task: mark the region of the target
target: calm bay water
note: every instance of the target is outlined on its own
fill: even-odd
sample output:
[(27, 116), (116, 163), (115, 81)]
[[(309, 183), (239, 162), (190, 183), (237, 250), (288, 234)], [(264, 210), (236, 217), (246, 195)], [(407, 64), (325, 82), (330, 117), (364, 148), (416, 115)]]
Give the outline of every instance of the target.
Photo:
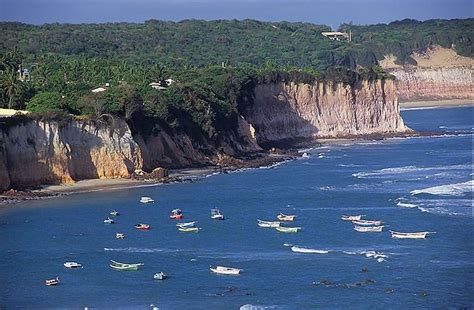
[[(297, 160), (269, 169), (258, 169), (200, 179), (194, 183), (169, 185), (76, 195), (58, 199), (27, 202), (0, 210), (0, 307), (139, 308), (148, 309), (151, 303), (163, 309), (237, 309), (245, 304), (270, 309), (354, 308), (422, 308), (473, 307), (474, 261), (472, 190), (472, 155), (473, 107), (460, 108), (402, 111), (406, 124), (416, 130), (443, 130), (467, 134), (360, 142), (319, 147), (310, 150), (311, 158)], [(256, 218), (271, 220), (280, 212), (298, 215), (294, 225), (304, 227), (298, 234), (287, 234), (257, 227)], [(387, 224), (383, 233), (359, 233), (354, 231), (351, 224), (340, 220), (342, 214), (363, 214), (370, 219), (381, 219)], [(168, 216), (172, 208), (182, 208), (186, 220), (197, 220), (202, 231), (196, 234), (178, 232)], [(398, 240), (390, 238), (389, 229), (399, 231), (436, 231), (425, 240)], [(142, 262), (146, 264), (137, 272), (117, 272), (108, 267), (109, 259), (127, 262)], [(240, 276), (223, 276), (210, 273), (209, 265), (231, 266), (245, 269)], [(330, 251), (326, 254), (296, 254), (285, 244)], [(209, 209), (219, 207), (227, 219), (219, 222), (209, 220)], [(120, 212), (115, 225), (105, 225), (101, 222), (114, 208)], [(61, 265), (67, 261), (78, 261), (84, 265), (84, 269), (68, 270)], [(62, 280), (58, 287), (46, 287), (43, 280), (57, 276)], [(139, 196), (152, 196), (158, 202), (149, 206), (138, 203)], [(152, 280), (154, 272), (163, 271), (171, 277), (161, 282)], [(132, 227), (137, 223), (150, 223), (151, 231), (137, 231)], [(115, 232), (126, 233), (125, 240), (115, 240)]]

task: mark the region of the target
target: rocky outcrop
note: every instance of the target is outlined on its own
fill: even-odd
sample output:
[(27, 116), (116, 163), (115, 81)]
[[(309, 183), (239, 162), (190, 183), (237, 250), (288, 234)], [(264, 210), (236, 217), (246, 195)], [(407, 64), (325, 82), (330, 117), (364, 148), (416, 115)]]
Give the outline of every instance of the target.
[(398, 103), (393, 80), (376, 80), (374, 81), (362, 81), (353, 86), (329, 81), (315, 82), (311, 84), (297, 83), (278, 83), (257, 85), (254, 91), (253, 104), (247, 105), (244, 111), (244, 117), (255, 127), (257, 142), (262, 143), (291, 139), (325, 137), (336, 137), (356, 135), (378, 134), (404, 132), (408, 130), (400, 116)]
[(400, 101), (435, 100), (458, 99), (470, 99), (474, 100), (474, 86), (473, 77), (474, 59), (458, 55), (453, 49), (442, 48), (438, 46), (434, 46), (422, 53), (413, 53), (411, 57), (417, 65), (412, 65), (402, 66), (395, 64), (396, 58), (392, 55), (385, 56), (385, 59), (380, 61), (381, 66), (396, 77), (396, 85), (397, 91)]
[(0, 172), (9, 176), (10, 185), (2, 181), (3, 190), (9, 186), (18, 188), (43, 184), (67, 183), (82, 179), (99, 178), (127, 178), (134, 170), (142, 167), (142, 157), (140, 149), (133, 139), (128, 127), (124, 121), (117, 120), (111, 125), (98, 125), (88, 122), (81, 122), (73, 120), (65, 122), (29, 120), (16, 125), (5, 127), (0, 131), (0, 137), (3, 147), (3, 157), (0, 163)]

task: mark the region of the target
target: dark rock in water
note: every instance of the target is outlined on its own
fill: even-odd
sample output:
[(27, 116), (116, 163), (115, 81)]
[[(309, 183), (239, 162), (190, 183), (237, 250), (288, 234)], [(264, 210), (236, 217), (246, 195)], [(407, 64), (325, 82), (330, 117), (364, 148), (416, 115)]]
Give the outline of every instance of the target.
[(366, 267), (364, 267), (364, 269), (363, 267), (361, 271), (363, 272), (367, 272), (370, 270)]
[(385, 291), (387, 293), (393, 293), (394, 291), (394, 289), (390, 288), (386, 288)]
[(422, 291), (418, 294), (422, 297), (427, 297), (429, 295), (427, 291)]

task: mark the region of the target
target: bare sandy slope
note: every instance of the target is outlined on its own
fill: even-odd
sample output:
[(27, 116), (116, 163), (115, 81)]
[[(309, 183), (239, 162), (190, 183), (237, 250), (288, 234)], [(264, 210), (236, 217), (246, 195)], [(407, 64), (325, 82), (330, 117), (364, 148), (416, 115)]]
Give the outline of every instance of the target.
[[(453, 49), (444, 48), (439, 46), (435, 46), (424, 53), (414, 53), (410, 56), (418, 63), (417, 67), (422, 68), (452, 67), (464, 66), (465, 67), (474, 67), (474, 59), (458, 55)], [(379, 62), (381, 66), (385, 69), (392, 69), (401, 68), (402, 66), (395, 64), (396, 57), (390, 53), (389, 55), (385, 55), (385, 58)]]
[(402, 109), (423, 108), (446, 107), (467, 106), (474, 106), (474, 101), (469, 99), (453, 99), (452, 100), (448, 100), (426, 101), (421, 101), (405, 102), (401, 102), (400, 104), (400, 108)]

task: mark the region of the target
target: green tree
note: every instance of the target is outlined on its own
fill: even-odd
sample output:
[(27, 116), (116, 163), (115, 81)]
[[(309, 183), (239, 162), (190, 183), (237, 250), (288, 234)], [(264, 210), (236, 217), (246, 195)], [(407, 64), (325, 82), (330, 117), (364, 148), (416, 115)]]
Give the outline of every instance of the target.
[(60, 112), (64, 111), (66, 106), (64, 98), (62, 98), (61, 94), (57, 92), (42, 92), (37, 94), (28, 102), (26, 107), (29, 111), (37, 113)]

